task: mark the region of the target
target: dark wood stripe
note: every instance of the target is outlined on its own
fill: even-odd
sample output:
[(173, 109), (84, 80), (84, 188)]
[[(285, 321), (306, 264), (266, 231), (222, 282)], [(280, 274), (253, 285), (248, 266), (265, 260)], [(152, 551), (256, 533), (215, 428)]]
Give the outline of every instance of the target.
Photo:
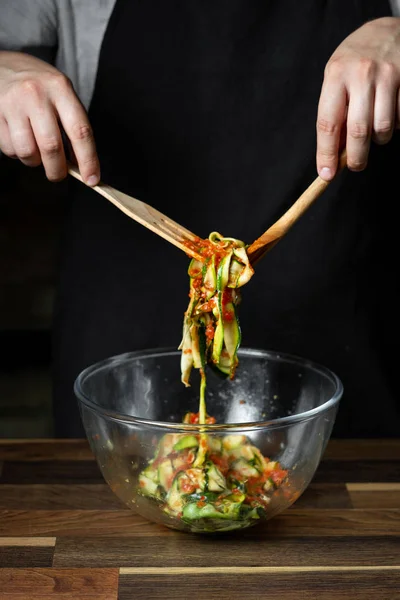
[(1, 569), (0, 574), (0, 594), (0, 598), (24, 600), (42, 600), (46, 597), (60, 597), (64, 600), (85, 600), (89, 599), (104, 600), (117, 600), (119, 574), (117, 569), (77, 569), (73, 570), (41, 569)]
[(105, 483), (96, 461), (57, 461), (49, 462), (44, 461), (32, 462), (17, 462), (9, 461), (4, 463), (2, 475), (0, 479), (0, 483), (17, 485), (26, 484), (54, 484)]
[(87, 440), (55, 440), (51, 439), (37, 440), (27, 440), (17, 439), (15, 440), (0, 440), (0, 461), (20, 461), (24, 462), (31, 461), (44, 461), (48, 462), (56, 460), (78, 461), (85, 460), (95, 460)]
[(10, 568), (51, 567), (53, 562), (54, 547), (40, 547), (30, 546), (26, 547), (22, 546), (0, 546), (0, 568)]
[(292, 600), (296, 598), (303, 600), (351, 600), (365, 600), (370, 597), (376, 600), (400, 599), (400, 571), (382, 573), (378, 571), (366, 572), (358, 571), (356, 572), (319, 572), (264, 574), (219, 574), (179, 575), (174, 574), (156, 575), (120, 575), (119, 600), (130, 600), (134, 598), (151, 598), (151, 600), (187, 600), (192, 597), (198, 600), (230, 600), (241, 597), (247, 600), (259, 600), (265, 598), (273, 600)]
[(80, 536), (101, 535), (111, 536), (115, 535), (124, 536), (136, 535), (137, 532), (144, 532), (149, 535), (163, 536), (173, 534), (172, 530), (167, 529), (150, 522), (136, 515), (132, 511), (123, 509), (118, 511), (86, 510), (0, 510), (0, 536), (39, 535), (52, 536), (67, 535)]
[[(15, 440), (0, 440), (0, 460), (23, 461), (84, 460), (95, 460), (86, 440), (54, 440), (50, 439), (36, 440), (29, 440), (17, 439)], [(329, 442), (322, 461), (329, 460), (353, 461), (360, 460), (400, 460), (400, 439), (342, 440), (332, 438)]]
[[(20, 536), (29, 535), (61, 536), (66, 535), (78, 537), (93, 536), (110, 536), (127, 537), (141, 535), (154, 536), (161, 540), (166, 536), (177, 535), (174, 531), (163, 526), (152, 523), (130, 511), (123, 510), (115, 511), (88, 510), (84, 511), (75, 510), (39, 511), (0, 510), (0, 536)], [(400, 536), (400, 509), (366, 510), (342, 509), (298, 509), (292, 508), (275, 517), (259, 527), (265, 534), (289, 537), (342, 536), (348, 537), (361, 536)], [(257, 528), (247, 529), (246, 536), (258, 535)]]
[[(8, 461), (4, 462), (0, 483), (11, 484), (33, 484), (66, 483), (70, 484), (81, 483), (104, 483), (99, 467), (95, 461), (82, 460), (78, 461), (64, 460), (55, 460), (53, 461)], [(335, 484), (365, 482), (400, 482), (400, 461), (350, 461), (344, 462), (329, 460), (321, 463), (311, 483), (324, 483)]]
[[(94, 484), (2, 484), (0, 488), (0, 509), (39, 510), (82, 509), (93, 510), (104, 509), (102, 510), (128, 509), (111, 490), (107, 484)], [(352, 508), (349, 492), (344, 484), (312, 484), (295, 503), (296, 508)], [(379, 507), (379, 503), (370, 507)]]
[[(4, 463), (0, 483), (20, 485), (21, 484), (53, 484), (98, 483), (103, 483), (104, 480), (96, 461), (58, 461), (18, 462), (8, 461)], [(343, 462), (330, 460), (321, 463), (311, 483), (325, 483), (334, 484), (365, 482), (400, 482), (400, 461), (373, 461)]]
[(352, 462), (349, 461), (345, 462), (334, 460), (329, 460), (321, 463), (313, 479), (313, 483), (336, 483), (381, 482), (400, 482), (400, 460), (385, 461), (381, 460), (370, 461), (360, 460)]
[(26, 485), (4, 484), (0, 486), (0, 509), (39, 510), (66, 510), (70, 509), (81, 510), (115, 510), (126, 508), (105, 482), (104, 484), (73, 484), (69, 485), (55, 484), (38, 484)]
[(161, 545), (159, 538), (146, 536), (136, 536), (132, 538), (77, 538), (66, 537), (57, 539), (54, 557), (54, 566), (59, 567), (148, 567), (196, 567), (295, 566), (347, 566), (394, 565), (400, 564), (400, 537), (304, 537), (291, 538), (269, 535), (265, 532), (256, 532), (251, 536), (245, 532), (235, 535), (227, 535), (216, 538), (179, 533), (164, 539)]
[(309, 486), (295, 503), (293, 506), (297, 509), (302, 508), (352, 508), (352, 506), (349, 493), (344, 483), (334, 484), (313, 484), (312, 482)]
[(328, 444), (322, 460), (331, 460), (350, 461), (365, 460), (369, 461), (380, 460), (400, 460), (400, 439), (336, 439), (332, 438)]

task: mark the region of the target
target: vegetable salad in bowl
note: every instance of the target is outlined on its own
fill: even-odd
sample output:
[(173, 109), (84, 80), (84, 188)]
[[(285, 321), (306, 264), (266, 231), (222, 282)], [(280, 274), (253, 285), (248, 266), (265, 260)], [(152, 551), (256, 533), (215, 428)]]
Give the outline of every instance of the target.
[[(155, 500), (166, 514), (181, 520), (194, 532), (201, 531), (226, 531), (247, 527), (264, 516), (272, 495), (285, 479), (288, 473), (277, 463), (268, 459), (243, 435), (232, 434), (224, 436), (173, 434), (166, 434), (160, 441), (155, 456), (139, 477), (139, 493)], [(184, 423), (198, 423), (198, 415), (189, 412), (184, 419)], [(214, 423), (214, 419), (207, 417), (205, 422)]]

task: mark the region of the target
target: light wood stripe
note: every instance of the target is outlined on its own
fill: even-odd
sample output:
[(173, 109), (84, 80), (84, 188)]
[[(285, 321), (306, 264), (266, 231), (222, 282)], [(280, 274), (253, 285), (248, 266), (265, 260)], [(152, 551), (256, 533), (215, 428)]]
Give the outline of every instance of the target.
[(386, 491), (391, 492), (396, 491), (400, 491), (400, 482), (398, 483), (347, 483), (346, 486), (348, 492), (384, 492)]
[(347, 572), (384, 571), (400, 571), (400, 565), (396, 566), (387, 565), (387, 566), (309, 566), (299, 567), (294, 566), (280, 567), (202, 567), (123, 567), (119, 569), (120, 575), (164, 575), (219, 574), (259, 574), (268, 573), (270, 574), (320, 572)]
[(0, 537), (0, 547), (9, 547), (13, 546), (24, 547), (55, 547), (56, 541), (56, 537)]

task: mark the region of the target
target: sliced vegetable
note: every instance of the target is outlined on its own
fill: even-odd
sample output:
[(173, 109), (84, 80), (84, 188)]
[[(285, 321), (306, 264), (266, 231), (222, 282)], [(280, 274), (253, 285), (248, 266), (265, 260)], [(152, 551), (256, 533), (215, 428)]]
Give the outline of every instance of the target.
[(171, 486), (174, 474), (174, 468), (170, 459), (171, 458), (165, 458), (160, 464), (158, 468), (158, 473), (159, 481), (163, 488), (168, 491)]
[(207, 473), (208, 489), (213, 492), (223, 492), (226, 488), (226, 482), (225, 478), (214, 463), (209, 463), (207, 469)]
[(190, 280), (190, 298), (189, 305), (185, 313), (182, 341), (179, 347), (182, 353), (181, 360), (181, 380), (188, 387), (192, 368), (203, 369), (208, 364), (225, 376), (233, 378), (238, 364), (237, 354), (241, 341), (241, 335), (237, 311), (241, 298), (238, 288), (247, 283), (254, 273), (248, 258), (244, 242), (231, 238), (225, 238), (217, 232), (212, 232), (202, 251), (204, 255), (204, 262), (193, 258), (188, 269)]
[[(161, 441), (155, 457), (139, 476), (139, 493), (155, 500), (162, 510), (174, 518), (181, 519), (194, 531), (230, 530), (248, 526), (264, 515), (272, 496), (285, 480), (287, 473), (277, 461), (268, 461), (245, 435), (232, 434), (224, 436), (216, 433), (210, 434), (203, 432), (197, 435), (168, 434)], [(192, 413), (186, 413), (184, 423), (199, 423), (199, 415)], [(205, 415), (205, 421), (214, 422), (213, 418)]]
[(192, 435), (182, 437), (174, 446), (174, 451), (179, 451), (184, 449), (196, 447), (199, 445), (198, 439), (194, 436)]

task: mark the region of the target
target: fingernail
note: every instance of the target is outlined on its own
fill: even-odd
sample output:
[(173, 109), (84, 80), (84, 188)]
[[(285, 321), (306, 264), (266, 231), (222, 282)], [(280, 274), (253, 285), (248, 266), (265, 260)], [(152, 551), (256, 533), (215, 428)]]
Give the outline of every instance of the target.
[(98, 176), (94, 175), (92, 175), (88, 177), (86, 181), (87, 185), (92, 186), (96, 186), (99, 181), (99, 180)]
[(326, 180), (330, 180), (332, 177), (332, 173), (331, 169), (327, 167), (323, 167), (320, 171), (319, 173), (320, 177)]

